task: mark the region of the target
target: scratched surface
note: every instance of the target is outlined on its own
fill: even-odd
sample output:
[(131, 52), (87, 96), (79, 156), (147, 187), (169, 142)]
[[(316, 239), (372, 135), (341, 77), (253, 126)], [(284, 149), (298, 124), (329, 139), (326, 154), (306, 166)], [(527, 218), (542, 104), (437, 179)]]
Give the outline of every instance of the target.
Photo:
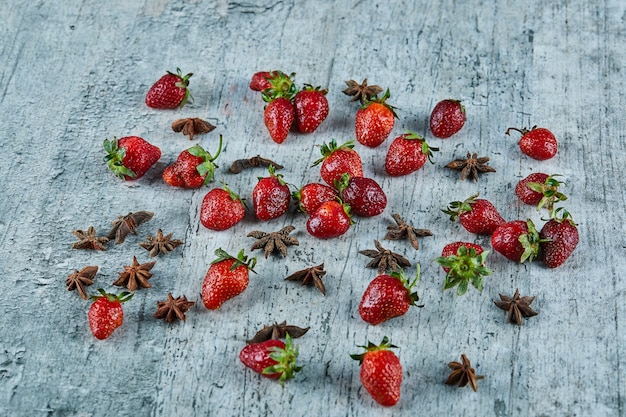
[[(10, 416), (234, 416), (290, 415), (349, 416), (624, 416), (625, 358), (625, 185), (621, 174), (626, 156), (625, 121), (626, 3), (620, 0), (526, 1), (275, 1), (39, 1), (7, 0), (0, 4), (0, 179), (0, 309), (4, 318), (0, 333), (0, 414)], [(383, 173), (384, 155), (390, 139), (377, 150), (358, 146), (366, 175), (377, 179), (389, 197), (388, 209), (378, 218), (359, 219), (346, 235), (331, 241), (319, 241), (306, 234), (304, 215), (294, 213), (262, 224), (249, 213), (243, 222), (227, 232), (210, 232), (199, 223), (199, 206), (208, 189), (182, 190), (165, 186), (160, 172), (192, 143), (168, 127), (178, 117), (203, 117), (218, 129), (193, 141), (214, 152), (219, 134), (226, 140), (215, 185), (223, 181), (248, 200), (261, 169), (232, 176), (226, 169), (234, 159), (262, 154), (285, 165), (284, 179), (295, 187), (320, 179), (318, 168), (312, 168), (322, 142), (353, 140), (356, 105), (340, 92), (351, 78), (388, 87), (399, 117), (392, 135), (414, 130), (439, 149), (434, 164), (406, 177), (392, 178)], [(472, 288), (462, 297), (441, 290), (444, 274), (434, 261), (445, 244), (459, 239), (489, 246), (489, 239), (471, 235), (439, 211), (450, 202), (478, 193), (492, 201), (507, 220), (532, 218), (539, 225), (544, 214), (520, 203), (512, 192), (517, 181), (535, 171), (562, 174), (568, 207), (579, 225), (582, 240), (573, 256), (559, 269), (549, 270), (539, 263), (515, 265), (494, 252), (487, 258), (493, 272), (481, 294)], [(107, 289), (135, 254), (142, 263), (150, 259), (137, 244), (160, 228), (186, 243), (157, 261), (149, 289), (140, 289), (125, 307), (125, 323), (108, 341), (98, 341), (91, 334), (85, 316), (90, 304), (64, 288), (67, 274), (86, 265), (99, 265), (95, 286)], [(309, 135), (291, 134), (283, 145), (274, 144), (263, 127), (261, 96), (247, 88), (250, 77), (255, 71), (275, 69), (297, 72), (296, 81), (329, 88), (330, 115), (318, 131)], [(376, 327), (365, 324), (356, 311), (360, 297), (374, 273), (358, 250), (373, 248), (374, 238), (408, 258), (423, 271), (417, 287), (424, 307)], [(300, 246), (290, 247), (288, 257), (256, 255), (259, 260), (248, 290), (216, 311), (206, 311), (199, 299), (202, 280), (216, 248), (249, 251), (251, 230), (274, 231), (293, 223)], [(298, 341), (303, 372), (283, 387), (244, 368), (236, 358), (246, 339), (264, 325), (283, 320), (312, 329)], [(358, 364), (348, 357), (369, 340), (377, 342), (389, 335), (405, 369), (400, 403), (390, 410), (376, 405), (360, 385)], [(162, 159), (144, 178), (128, 184), (117, 180), (102, 165), (102, 139), (139, 134), (162, 149)], [(93, 226), (103, 234), (117, 216), (139, 210), (154, 211), (155, 217), (122, 245), (109, 245), (105, 252), (71, 250), (72, 230)], [(143, 101), (147, 89), (164, 71), (179, 68), (190, 73), (194, 103), (174, 112), (147, 109)], [(557, 157), (540, 163), (520, 154), (515, 138), (503, 134), (509, 126), (528, 127), (536, 124), (552, 129), (561, 144)], [(469, 118), (461, 133), (445, 141), (431, 137), (426, 124), (433, 104), (449, 96), (463, 100)], [(492, 305), (499, 293), (511, 295), (518, 287), (523, 295), (535, 295), (538, 315), (518, 327), (505, 323), (505, 314)], [(432, 233), (417, 252), (405, 242), (381, 241), (395, 212)], [(443, 165), (469, 151), (488, 156), (496, 172), (465, 182)], [(483, 379), (477, 393), (444, 385), (450, 361), (458, 359), (465, 352)], [(172, 325), (151, 318), (157, 303), (170, 292), (196, 301), (185, 322)], [(291, 272), (325, 262), (327, 296), (282, 279)]]

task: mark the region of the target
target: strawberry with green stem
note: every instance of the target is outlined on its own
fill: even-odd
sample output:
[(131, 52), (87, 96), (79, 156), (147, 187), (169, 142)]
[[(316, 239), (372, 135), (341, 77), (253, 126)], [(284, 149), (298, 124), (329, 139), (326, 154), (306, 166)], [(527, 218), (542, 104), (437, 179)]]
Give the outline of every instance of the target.
[(568, 259), (575, 249), (579, 241), (579, 234), (577, 226), (574, 222), (570, 213), (562, 207), (558, 207), (551, 215), (551, 218), (544, 224), (540, 232), (541, 257), (544, 263), (548, 268), (555, 268), (560, 266)]
[(167, 109), (182, 108), (188, 101), (193, 99), (188, 88), (189, 82), (189, 78), (194, 74), (190, 73), (183, 75), (179, 67), (176, 74), (169, 71), (153, 84), (146, 95), (145, 102), (148, 107), (158, 109)]
[(115, 138), (112, 140), (104, 139), (103, 146), (106, 153), (104, 161), (113, 174), (127, 181), (139, 179), (161, 158), (161, 150), (156, 146), (151, 144), (143, 138), (136, 136), (127, 136), (119, 139)]
[(448, 138), (460, 131), (464, 125), (466, 118), (466, 110), (459, 100), (447, 99), (437, 103), (433, 109), (430, 116), (430, 128), (431, 132), (435, 137), (443, 139)]
[(296, 112), (292, 99), (297, 92), (297, 88), (293, 81), (295, 74), (287, 75), (280, 71), (276, 71), (271, 73), (268, 79), (270, 87), (262, 91), (262, 98), (267, 103), (264, 109), (264, 122), (272, 140), (280, 144), (284, 142), (288, 135), (294, 121)]
[(329, 113), (329, 105), (326, 96), (328, 90), (313, 86), (309, 84), (305, 84), (303, 89), (296, 93), (293, 99), (293, 103), (295, 107), (295, 117), (296, 125), (301, 133), (310, 133), (315, 131), (326, 118)]
[(550, 175), (538, 172), (532, 173), (518, 182), (515, 188), (515, 193), (522, 202), (529, 205), (536, 205), (538, 210), (545, 206), (552, 214), (554, 203), (567, 200), (567, 196), (559, 191), (559, 185), (565, 184), (555, 178), (559, 174)]
[(354, 176), (344, 173), (339, 181), (336, 182), (335, 187), (339, 191), (339, 195), (343, 202), (350, 206), (350, 213), (364, 217), (372, 217), (381, 214), (385, 209), (387, 205), (387, 198), (385, 193), (378, 183), (374, 179), (365, 177)]
[(220, 134), (218, 149), (214, 157), (198, 144), (182, 152), (173, 164), (165, 168), (162, 177), (165, 183), (172, 186), (191, 189), (198, 188), (214, 180), (215, 170), (218, 166), (214, 162), (220, 154), (222, 147), (222, 137)]
[(553, 133), (549, 130), (545, 128), (539, 128), (534, 125), (531, 129), (521, 128), (523, 129), (513, 128), (509, 128), (505, 133), (506, 135), (510, 135), (510, 131), (513, 130), (518, 132), (522, 135), (518, 143), (520, 150), (525, 154), (536, 160), (545, 160), (550, 159), (555, 156), (558, 150), (558, 143)]
[(255, 272), (256, 258), (248, 258), (245, 254), (243, 248), (238, 254), (236, 258), (219, 247), (215, 252), (216, 258), (211, 264), (204, 279), (201, 292), (202, 300), (206, 308), (210, 310), (214, 310), (220, 308), (223, 303), (241, 294), (247, 287), (249, 283), (249, 271)]
[(291, 337), (288, 332), (285, 337), (285, 342), (279, 339), (272, 339), (261, 342), (247, 344), (239, 353), (240, 361), (247, 367), (267, 378), (276, 379), (283, 385), (286, 380), (294, 378), (295, 374), (303, 369), (303, 366), (297, 365), (298, 351), (298, 347), (294, 345)]
[(307, 183), (298, 190), (293, 192), (292, 193), (292, 198), (297, 204), (299, 211), (309, 214), (311, 214), (324, 202), (336, 200), (338, 197), (338, 193), (336, 189), (321, 183)]
[(485, 251), (480, 245), (468, 242), (453, 242), (443, 247), (442, 254), (436, 260), (443, 268), (446, 273), (443, 290), (449, 289), (457, 286), (457, 295), (462, 295), (466, 293), (470, 284), (480, 291), (482, 291), (483, 285), (483, 278), (491, 274), (491, 269), (486, 266), (486, 261), (489, 251)]
[(357, 112), (355, 118), (355, 128), (357, 141), (366, 146), (374, 148), (382, 144), (390, 134), (394, 126), (397, 116), (394, 108), (385, 101), (391, 96), (388, 88), (381, 98), (376, 97), (366, 100), (362, 107)]
[(306, 223), (306, 227), (309, 234), (320, 239), (329, 239), (338, 237), (346, 233), (349, 229), (352, 223), (349, 206), (337, 200), (333, 200), (322, 203), (309, 217)]
[(259, 220), (266, 221), (280, 217), (287, 212), (291, 198), (291, 193), (281, 174), (277, 174), (273, 165), (268, 166), (269, 177), (259, 177), (259, 180), (253, 189), (252, 195), (254, 211), (256, 216)]
[(200, 211), (200, 220), (203, 226), (211, 230), (218, 231), (226, 230), (232, 227), (244, 219), (246, 210), (245, 204), (239, 195), (230, 190), (225, 183), (222, 188), (215, 188), (209, 191), (202, 200)]
[(508, 259), (514, 262), (524, 263), (526, 261), (532, 262), (538, 256), (540, 249), (541, 239), (532, 220), (529, 219), (525, 221), (519, 220), (509, 221), (497, 227), (491, 235), (491, 245), (493, 249), (504, 256)]
[(395, 138), (388, 149), (385, 160), (385, 171), (391, 176), (404, 176), (416, 171), (423, 167), (426, 162), (434, 163), (432, 158), (434, 153), (440, 149), (428, 145), (424, 138), (413, 132), (408, 132)]
[(345, 172), (351, 176), (363, 177), (363, 166), (361, 157), (354, 149), (354, 141), (348, 141), (341, 145), (337, 145), (336, 139), (332, 139), (328, 144), (324, 143), (320, 146), (321, 158), (314, 162), (312, 166), (320, 165), (320, 175), (325, 182), (332, 187), (335, 187), (336, 182), (340, 179)]
[(124, 315), (122, 303), (126, 302), (133, 297), (133, 293), (127, 292), (123, 292), (118, 295), (107, 293), (103, 288), (98, 289), (99, 295), (90, 297), (93, 301), (88, 312), (88, 319), (91, 331), (96, 338), (102, 340), (107, 338), (119, 327), (123, 324)]
[(480, 195), (475, 194), (463, 201), (453, 201), (442, 212), (450, 216), (451, 221), (459, 220), (460, 223), (468, 232), (483, 235), (490, 235), (497, 227), (505, 222), (495, 206), (489, 200), (476, 198)]

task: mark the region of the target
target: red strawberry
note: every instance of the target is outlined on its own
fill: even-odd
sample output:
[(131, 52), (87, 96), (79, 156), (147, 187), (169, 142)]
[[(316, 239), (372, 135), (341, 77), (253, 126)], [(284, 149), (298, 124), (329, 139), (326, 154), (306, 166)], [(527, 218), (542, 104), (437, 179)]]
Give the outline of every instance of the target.
[(372, 325), (377, 325), (395, 317), (403, 316), (419, 299), (417, 292), (412, 292), (412, 289), (415, 285), (419, 277), (419, 263), (418, 266), (418, 271), (414, 280), (411, 283), (402, 272), (392, 272), (389, 274), (383, 274), (376, 277), (370, 282), (363, 295), (359, 305), (359, 314), (364, 321)]
[(567, 200), (567, 198), (564, 194), (558, 191), (558, 186), (564, 183), (553, 177), (558, 175), (550, 175), (542, 173), (532, 173), (517, 183), (515, 192), (521, 201), (529, 205), (535, 205), (539, 209), (544, 206), (551, 211), (555, 202)]
[(262, 91), (271, 87), (270, 83), (269, 83), (268, 79), (271, 75), (271, 73), (267, 71), (261, 71), (255, 73), (252, 77), (249, 84), (250, 89), (257, 91)]
[(296, 92), (296, 87), (292, 79), (295, 74), (289, 76), (279, 71), (274, 71), (268, 79), (270, 87), (262, 91), (263, 100), (269, 103), (265, 106), (264, 113), (264, 122), (272, 139), (277, 143), (283, 143), (287, 137), (295, 118), (295, 108), (291, 100)]
[(347, 173), (351, 176), (363, 177), (363, 165), (360, 155), (353, 149), (354, 145), (354, 141), (349, 141), (339, 146), (333, 138), (329, 144), (323, 143), (321, 149), (322, 158), (319, 159), (312, 165), (315, 166), (321, 163), (320, 174), (323, 180), (330, 186), (335, 187), (336, 181), (340, 180), (343, 174)]
[(510, 131), (513, 130), (520, 132), (522, 135), (518, 143), (521, 151), (525, 154), (537, 160), (546, 160), (555, 156), (557, 152), (558, 148), (557, 140), (551, 131), (545, 128), (538, 128), (534, 125), (530, 130), (526, 129), (511, 128), (507, 129), (506, 134), (510, 136)]
[(464, 107), (459, 100), (448, 99), (447, 100), (443, 100), (436, 104), (430, 115), (430, 129), (433, 135), (438, 138), (448, 138), (461, 130), (466, 120), (466, 112)]
[(455, 201), (450, 203), (447, 209), (442, 211), (450, 216), (450, 220), (454, 221), (458, 218), (462, 226), (471, 233), (486, 235), (492, 234), (495, 229), (505, 221), (491, 202), (484, 199), (478, 199), (478, 193), (463, 201)]
[(222, 146), (222, 138), (220, 134), (219, 146), (215, 156), (213, 156), (205, 150), (199, 145), (196, 145), (182, 152), (178, 157), (174, 164), (166, 167), (162, 175), (164, 182), (172, 186), (187, 188), (198, 188), (214, 180), (214, 174), (217, 166), (214, 162), (220, 154)]
[(298, 349), (293, 344), (290, 335), (287, 333), (285, 342), (277, 339), (272, 339), (265, 341), (246, 345), (240, 352), (239, 356), (240, 360), (244, 365), (268, 378), (277, 379), (282, 383), (288, 379), (293, 378), (303, 367), (296, 364), (298, 353)]
[(247, 259), (242, 249), (236, 258), (230, 255), (220, 248), (215, 251), (217, 258), (211, 264), (204, 279), (202, 287), (202, 300), (206, 308), (212, 310), (220, 308), (224, 302), (242, 293), (247, 287), (249, 283), (249, 271), (254, 271), (253, 269), (256, 263), (256, 258)]
[(103, 158), (109, 168), (115, 175), (128, 181), (141, 178), (161, 157), (161, 149), (151, 144), (142, 138), (135, 136), (130, 136), (119, 139), (115, 138), (112, 140), (105, 139), (103, 145), (107, 155)]
[(335, 200), (322, 203), (310, 216), (306, 223), (307, 231), (313, 236), (318, 238), (327, 239), (340, 236), (347, 232), (351, 224), (349, 212), (349, 208)]
[(270, 177), (260, 178), (254, 188), (252, 193), (254, 209), (257, 218), (263, 221), (267, 221), (281, 216), (287, 212), (291, 198), (291, 194), (289, 188), (283, 180), (282, 175), (276, 174), (274, 168), (271, 164), (269, 168)]
[(490, 251), (486, 251), (479, 245), (468, 242), (454, 242), (444, 246), (441, 256), (435, 260), (443, 267), (447, 275), (444, 282), (444, 290), (457, 286), (457, 294), (462, 295), (466, 292), (470, 283), (478, 290), (482, 292), (483, 284), (483, 277), (491, 274), (492, 272), (486, 265), (486, 258)]
[(324, 202), (336, 200), (338, 197), (337, 191), (333, 188), (327, 185), (320, 183), (308, 183), (292, 194), (293, 199), (298, 203), (298, 209), (304, 213), (311, 214)]
[(181, 71), (178, 67), (176, 75), (169, 71), (152, 85), (147, 94), (145, 100), (146, 106), (157, 109), (172, 109), (177, 107), (182, 108), (191, 97), (188, 87), (189, 83), (189, 78), (194, 74), (190, 73), (183, 76)]
[(511, 221), (498, 226), (491, 236), (491, 244), (493, 249), (512, 261), (522, 263), (526, 261), (532, 262), (539, 252), (540, 244), (540, 238), (533, 222), (529, 218), (527, 221), (517, 220)]
[(422, 137), (413, 132), (409, 132), (395, 138), (388, 149), (385, 162), (385, 169), (388, 174), (392, 176), (401, 176), (409, 174), (420, 169), (428, 161), (432, 162), (433, 151), (438, 151), (438, 148), (430, 147)]
[(387, 199), (386, 195), (378, 183), (374, 179), (363, 177), (351, 177), (347, 174), (344, 174), (336, 186), (344, 203), (349, 204), (351, 214), (355, 214), (364, 217), (372, 217), (381, 214), (387, 206)]
[(382, 98), (373, 98), (370, 100), (366, 100), (364, 105), (356, 112), (355, 123), (356, 137), (358, 142), (369, 147), (376, 147), (383, 143), (385, 139), (389, 136), (394, 126), (396, 114), (393, 107), (387, 104), (386, 100), (391, 96), (388, 88)]
[(122, 304), (132, 298), (133, 294), (128, 292), (123, 292), (117, 295), (107, 293), (102, 289), (97, 289), (101, 295), (91, 297), (93, 301), (88, 312), (88, 318), (90, 327), (93, 334), (96, 338), (102, 340), (108, 338), (118, 327), (122, 325), (124, 316)]
[(389, 349), (398, 347), (391, 344), (385, 335), (380, 345), (375, 345), (369, 341), (367, 346), (358, 346), (367, 350), (363, 353), (350, 355), (352, 359), (358, 360), (361, 365), (360, 378), (363, 386), (376, 402), (384, 406), (393, 406), (399, 401), (401, 392), (402, 374), (402, 366), (398, 357)]
[(545, 223), (540, 232), (542, 260), (547, 267), (552, 268), (558, 267), (564, 263), (575, 249), (579, 241), (579, 233), (576, 225), (573, 221), (569, 212), (561, 207), (555, 210), (550, 220)]
[(241, 221), (245, 216), (245, 206), (240, 197), (229, 189), (225, 184), (223, 188), (217, 188), (213, 189), (206, 194), (201, 205), (200, 216), (200, 220), (203, 226), (211, 230), (222, 231), (230, 228)]
[(300, 132), (305, 133), (310, 133), (315, 131), (328, 115), (329, 111), (329, 105), (326, 96), (327, 90), (321, 90), (320, 87), (314, 87), (306, 83), (304, 88), (296, 94), (293, 100), (296, 114), (296, 124)]

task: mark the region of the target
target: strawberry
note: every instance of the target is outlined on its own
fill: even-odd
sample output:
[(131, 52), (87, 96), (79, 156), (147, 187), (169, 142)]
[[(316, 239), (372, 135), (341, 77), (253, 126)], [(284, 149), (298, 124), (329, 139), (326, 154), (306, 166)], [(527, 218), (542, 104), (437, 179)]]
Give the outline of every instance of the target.
[(358, 142), (369, 147), (376, 147), (383, 143), (385, 139), (389, 136), (394, 126), (396, 116), (394, 108), (385, 102), (391, 96), (388, 88), (382, 98), (374, 98), (365, 101), (364, 105), (356, 112), (355, 123), (356, 137)]
[(483, 277), (491, 274), (492, 272), (486, 265), (486, 261), (489, 251), (485, 251), (480, 245), (468, 242), (452, 242), (443, 247), (441, 257), (435, 259), (443, 268), (447, 275), (444, 282), (444, 290), (457, 286), (457, 294), (461, 295), (465, 294), (470, 283), (478, 290), (482, 292), (483, 284)]
[(564, 263), (575, 249), (579, 241), (579, 233), (576, 225), (573, 221), (569, 212), (561, 207), (554, 211), (550, 219), (543, 226), (540, 232), (541, 242), (540, 241), (542, 258), (545, 265), (549, 268), (554, 268), (558, 267)]
[(141, 178), (161, 157), (161, 150), (140, 137), (134, 136), (130, 136), (119, 139), (115, 138), (112, 140), (105, 139), (103, 145), (104, 149), (107, 154), (104, 159), (109, 169), (117, 176), (127, 181)]
[(340, 236), (347, 232), (351, 224), (349, 212), (349, 207), (337, 201), (333, 200), (322, 203), (309, 217), (306, 224), (307, 230), (312, 236), (323, 239), (327, 239)]
[(268, 79), (270, 87), (262, 91), (263, 100), (268, 103), (265, 107), (264, 112), (264, 122), (272, 140), (280, 144), (284, 142), (287, 137), (295, 118), (295, 109), (294, 105), (291, 101), (296, 92), (296, 87), (292, 79), (295, 74), (289, 76), (279, 71), (274, 71)]
[(403, 316), (419, 299), (417, 292), (412, 292), (412, 289), (415, 285), (419, 277), (419, 263), (418, 266), (418, 271), (414, 280), (411, 283), (402, 272), (392, 272), (388, 274), (379, 275), (372, 280), (367, 287), (361, 299), (359, 306), (359, 314), (364, 321), (372, 325), (377, 325), (395, 317)]
[(285, 381), (294, 377), (296, 372), (299, 372), (303, 367), (296, 364), (298, 353), (298, 348), (294, 345), (288, 332), (284, 341), (277, 339), (272, 339), (261, 342), (251, 343), (245, 346), (240, 352), (239, 356), (240, 360), (244, 365), (267, 378), (278, 379), (281, 384)]
[(283, 180), (281, 174), (276, 174), (273, 165), (269, 165), (269, 177), (260, 178), (254, 188), (252, 193), (254, 209), (257, 218), (263, 221), (267, 221), (281, 216), (287, 212), (291, 198), (291, 194), (289, 188)]
[(204, 279), (201, 292), (202, 300), (206, 308), (212, 310), (220, 308), (224, 302), (242, 293), (247, 287), (249, 283), (249, 271), (254, 272), (254, 267), (256, 264), (256, 258), (252, 258), (248, 259), (243, 250), (239, 252), (237, 258), (230, 255), (220, 248), (215, 251), (216, 258), (211, 264)]
[(460, 131), (464, 125), (466, 118), (466, 112), (464, 107), (459, 100), (447, 99), (437, 103), (433, 109), (430, 116), (430, 129), (433, 135), (438, 138), (448, 138)]
[(533, 126), (530, 130), (526, 129), (510, 128), (505, 132), (509, 136), (512, 129), (522, 134), (518, 144), (523, 153), (537, 160), (546, 160), (555, 156), (558, 149), (558, 143), (553, 133), (549, 130), (545, 128), (537, 128), (537, 126)]
[(271, 87), (270, 83), (269, 83), (268, 79), (271, 75), (271, 73), (267, 71), (261, 71), (253, 74), (249, 84), (249, 88), (255, 91), (262, 91)]
[(245, 205), (239, 196), (233, 192), (224, 184), (223, 188), (215, 188), (208, 192), (203, 199), (200, 211), (200, 220), (204, 227), (216, 231), (222, 231), (230, 228), (241, 221), (245, 216)]
[(398, 347), (391, 344), (388, 338), (385, 336), (380, 345), (375, 345), (369, 341), (367, 346), (358, 346), (367, 350), (363, 353), (350, 355), (352, 359), (358, 360), (361, 366), (360, 373), (360, 379), (363, 386), (376, 402), (384, 406), (393, 406), (399, 401), (401, 392), (401, 385), (403, 377), (402, 372), (402, 366), (398, 357), (389, 349)]
[(93, 301), (88, 312), (88, 319), (91, 330), (94, 336), (98, 339), (102, 340), (107, 338), (119, 327), (123, 324), (124, 313), (121, 305), (132, 298), (133, 293), (123, 292), (118, 295), (106, 293), (104, 289), (98, 289), (98, 292), (102, 295), (90, 297)]
[(422, 137), (412, 132), (408, 132), (395, 138), (388, 149), (385, 161), (385, 171), (391, 176), (401, 176), (409, 174), (420, 169), (425, 164), (427, 160), (433, 163), (432, 156), (434, 151), (440, 150), (434, 147), (430, 147)]
[(178, 67), (176, 75), (169, 71), (152, 85), (148, 91), (145, 100), (146, 105), (151, 108), (160, 109), (173, 109), (177, 107), (182, 108), (186, 103), (192, 97), (188, 89), (189, 79), (193, 74), (189, 73), (183, 76), (181, 71)]
[(296, 125), (301, 133), (310, 133), (315, 131), (328, 115), (329, 111), (329, 105), (326, 97), (327, 89), (322, 90), (318, 87), (314, 87), (306, 83), (304, 88), (295, 95), (293, 101), (295, 107), (296, 117), (295, 115)]
[(349, 174), (344, 174), (336, 185), (343, 202), (349, 205), (351, 213), (364, 217), (372, 217), (381, 214), (387, 206), (387, 199), (386, 195), (378, 183), (374, 179), (363, 177), (350, 177)]
[(464, 228), (471, 233), (486, 235), (492, 234), (495, 229), (505, 221), (491, 202), (485, 199), (478, 199), (478, 193), (463, 201), (455, 201), (450, 203), (447, 209), (441, 210), (450, 216), (450, 220), (454, 222), (457, 218)]
[(335, 200), (338, 198), (337, 190), (327, 185), (320, 183), (308, 183), (300, 188), (299, 190), (292, 193), (292, 198), (298, 203), (298, 210), (311, 215), (322, 203)]
[(515, 193), (521, 201), (529, 205), (535, 205), (539, 209), (545, 206), (551, 211), (555, 202), (567, 200), (567, 198), (564, 194), (558, 191), (559, 186), (564, 183), (553, 177), (558, 175), (550, 175), (542, 173), (532, 173), (519, 181), (515, 188)]
[(340, 180), (343, 174), (347, 173), (351, 176), (363, 177), (363, 165), (360, 155), (353, 149), (354, 145), (354, 141), (349, 141), (339, 146), (333, 138), (329, 144), (323, 143), (320, 147), (322, 157), (312, 164), (315, 166), (321, 163), (320, 174), (323, 180), (329, 185), (334, 188), (336, 181)]
[(214, 179), (214, 174), (217, 166), (214, 162), (220, 154), (222, 146), (222, 138), (220, 134), (219, 146), (215, 156), (213, 156), (197, 144), (181, 153), (173, 164), (165, 168), (162, 177), (165, 183), (172, 186), (187, 188), (197, 188), (207, 184)]
[(532, 262), (539, 252), (540, 246), (540, 237), (532, 221), (529, 218), (527, 221), (517, 220), (506, 222), (496, 228), (491, 236), (491, 242), (492, 248), (512, 261), (522, 263), (526, 261)]

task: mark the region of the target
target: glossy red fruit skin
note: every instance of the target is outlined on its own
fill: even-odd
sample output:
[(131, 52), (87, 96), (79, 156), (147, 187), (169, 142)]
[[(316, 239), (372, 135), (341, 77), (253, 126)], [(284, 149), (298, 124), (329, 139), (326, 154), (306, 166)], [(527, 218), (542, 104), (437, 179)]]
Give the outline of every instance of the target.
[(285, 349), (285, 344), (283, 341), (276, 339), (272, 339), (263, 342), (248, 344), (240, 351), (239, 358), (244, 365), (267, 378), (276, 379), (280, 378), (281, 373), (264, 374), (263, 370), (278, 363), (268, 355), (273, 351), (269, 349), (274, 348)]
[(261, 71), (253, 74), (249, 84), (249, 88), (254, 91), (262, 91), (271, 87), (271, 85), (268, 79), (270, 76), (270, 72), (266, 71)]
[(204, 176), (200, 175), (196, 168), (200, 164), (204, 163), (204, 158), (192, 155), (187, 149), (179, 154), (176, 161), (173, 164), (166, 167), (162, 175), (163, 180), (169, 185), (189, 189), (199, 188), (204, 184), (205, 178)]
[(423, 141), (416, 139), (405, 139), (410, 134), (404, 134), (395, 138), (388, 149), (385, 161), (385, 169), (388, 175), (393, 176), (404, 176), (416, 171), (423, 167), (428, 159), (428, 155), (422, 152), (422, 147)]
[(516, 185), (515, 189), (515, 193), (521, 201), (525, 203), (525, 204), (537, 206), (544, 196), (543, 193), (538, 192), (531, 189), (526, 186), (530, 183), (537, 183), (544, 184), (547, 179), (550, 175), (543, 173), (531, 173), (531, 174), (519, 181)]
[(321, 204), (308, 219), (306, 225), (307, 230), (312, 236), (323, 239), (335, 238), (344, 234), (348, 231), (351, 221), (349, 216), (345, 211), (343, 205), (336, 201), (329, 201)]
[(545, 128), (538, 128), (535, 126), (529, 130), (525, 129), (509, 128), (505, 134), (509, 135), (511, 130), (519, 131), (522, 135), (518, 143), (520, 150), (525, 154), (536, 160), (545, 160), (550, 159), (555, 156), (558, 150), (558, 143), (553, 133), (549, 130)]
[(148, 107), (156, 109), (172, 109), (184, 106), (186, 100), (188, 96), (187, 86), (188, 84), (188, 78), (193, 74), (189, 74), (183, 77), (179, 71), (179, 75), (168, 72), (153, 84), (146, 95), (145, 102)]
[(364, 321), (372, 325), (378, 325), (390, 319), (406, 314), (412, 304), (410, 293), (402, 282), (397, 278), (387, 274), (383, 274), (374, 278), (367, 287), (361, 299), (359, 306), (359, 314)]
[(233, 197), (228, 191), (220, 188), (216, 188), (209, 191), (204, 197), (201, 205), (200, 220), (203, 226), (211, 230), (218, 231), (226, 230), (232, 227), (241, 221), (245, 216), (245, 206), (241, 200)]
[(201, 295), (203, 303), (207, 309), (212, 310), (220, 308), (224, 302), (231, 299), (240, 294), (246, 289), (249, 283), (249, 269), (244, 265), (237, 266), (234, 270), (232, 268), (236, 261), (235, 259), (225, 259), (210, 266), (203, 282)]
[[(458, 242), (453, 242), (448, 244), (443, 247), (441, 257), (448, 257), (453, 255), (457, 255), (458, 250), (462, 245), (469, 249), (475, 249), (476, 255), (480, 255), (485, 250), (479, 245), (474, 243), (457, 241)], [(447, 274), (450, 270), (450, 268), (442, 267)]]
[(285, 140), (289, 133), (295, 118), (295, 109), (291, 101), (284, 97), (280, 97), (273, 100), (266, 105), (264, 111), (264, 122), (272, 140), (281, 145)]
[(325, 184), (319, 183), (308, 183), (301, 188), (297, 193), (294, 193), (294, 197), (298, 202), (298, 206), (299, 210), (310, 215), (324, 202), (336, 200), (338, 197), (337, 191), (333, 188)]
[(103, 340), (109, 337), (114, 331), (116, 329), (123, 324), (124, 315), (121, 303), (118, 301), (111, 301), (106, 297), (101, 297), (92, 303), (88, 312), (88, 319), (91, 330), (94, 336), (99, 340)]
[(402, 372), (402, 366), (398, 357), (391, 350), (374, 350), (376, 351), (366, 352), (360, 370), (360, 378), (363, 386), (377, 403), (384, 406), (392, 406), (398, 403), (401, 394)]
[(526, 221), (518, 220), (514, 220), (505, 223), (496, 228), (491, 236), (491, 244), (494, 250), (495, 250), (510, 260), (516, 262), (520, 262), (522, 256), (525, 250), (522, 244), (519, 240), (520, 236), (529, 232), (528, 226)]
[(283, 183), (274, 175), (269, 177), (261, 178), (255, 186), (252, 195), (255, 214), (259, 220), (266, 221), (280, 217), (287, 212), (291, 198), (291, 194), (287, 185)]
[(431, 113), (430, 120), (430, 130), (435, 137), (442, 138), (448, 138), (460, 131), (464, 125), (466, 120), (466, 112), (460, 101), (456, 100), (448, 99), (447, 100), (443, 100), (436, 104)]
[(151, 144), (141, 137), (133, 136), (129, 136), (118, 139), (118, 147), (126, 149), (126, 153), (121, 163), (135, 173), (135, 177), (125, 175), (124, 179), (128, 181), (139, 179), (161, 158), (161, 150), (156, 146)]
[(320, 175), (325, 182), (332, 187), (335, 187), (335, 183), (340, 180), (342, 175), (346, 173), (351, 177), (363, 177), (363, 167), (360, 155), (352, 149), (348, 148), (341, 148), (336, 150), (323, 161), (320, 170)]
[(385, 210), (387, 203), (387, 199), (386, 195), (378, 183), (373, 179), (365, 177), (351, 177), (346, 188), (341, 191), (341, 197), (344, 203), (348, 204), (351, 208), (350, 212), (359, 216), (366, 217), (372, 217), (380, 214)]
[(474, 199), (475, 203), (471, 205), (472, 209), (459, 215), (459, 221), (464, 228), (471, 233), (483, 235), (490, 235), (499, 226), (505, 223), (505, 221), (499, 213), (495, 206), (489, 201), (485, 199)]
[(579, 241), (579, 233), (577, 227), (573, 224), (566, 220), (559, 222), (553, 219), (545, 223), (540, 232), (540, 238), (546, 240), (541, 242), (541, 255), (543, 263), (549, 268), (556, 268), (562, 265), (570, 256), (576, 247)]
[(329, 106), (328, 101), (325, 95), (325, 90), (302, 90), (295, 95), (294, 100), (296, 125), (301, 133), (310, 133), (315, 131), (326, 118), (329, 113)]
[(384, 104), (376, 102), (371, 102), (357, 111), (356, 116), (355, 128), (357, 141), (366, 146), (374, 148), (382, 144), (392, 131), (395, 123), (395, 117), (392, 111)]

